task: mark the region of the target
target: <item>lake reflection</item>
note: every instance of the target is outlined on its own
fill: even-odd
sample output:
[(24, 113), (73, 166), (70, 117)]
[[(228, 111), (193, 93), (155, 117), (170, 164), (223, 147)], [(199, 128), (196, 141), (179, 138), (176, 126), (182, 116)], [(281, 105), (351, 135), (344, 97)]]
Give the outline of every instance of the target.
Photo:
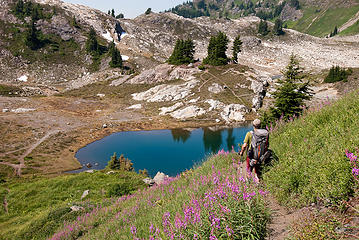
[[(135, 170), (146, 169), (152, 177), (159, 171), (163, 172), (171, 176), (175, 176), (181, 172), (191, 168), (195, 164), (201, 162), (205, 157), (222, 149), (227, 150), (231, 150), (233, 145), (238, 152), (238, 144), (243, 142), (246, 132), (252, 129), (250, 126), (224, 129), (213, 128), (189, 129), (158, 130), (148, 131), (118, 132), (92, 143), (81, 149), (76, 153), (76, 157), (82, 164), (91, 163), (94, 169), (104, 169), (114, 152), (119, 156), (121, 154), (133, 161)], [(78, 172), (88, 170), (87, 166), (81, 169), (73, 172)]]

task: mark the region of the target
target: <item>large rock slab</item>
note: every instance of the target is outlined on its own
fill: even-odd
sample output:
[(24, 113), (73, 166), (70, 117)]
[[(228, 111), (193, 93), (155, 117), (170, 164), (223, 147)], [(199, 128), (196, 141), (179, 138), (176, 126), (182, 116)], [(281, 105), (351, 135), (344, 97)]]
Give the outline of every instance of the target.
[(208, 91), (216, 94), (220, 93), (224, 91), (224, 87), (217, 83), (213, 83), (209, 88), (208, 86)]
[(168, 177), (169, 179), (169, 176), (161, 172), (157, 172), (156, 176), (153, 179), (154, 182), (158, 185), (162, 184)]
[(210, 106), (208, 110), (209, 111), (218, 110), (222, 110), (225, 106), (225, 104), (217, 100), (209, 99), (208, 100), (204, 101), (210, 105)]
[(177, 103), (174, 105), (170, 107), (163, 107), (159, 109), (161, 111), (159, 115), (165, 115), (172, 112), (177, 109), (183, 106), (184, 104), (182, 102), (178, 102), (180, 103)]
[(185, 108), (175, 111), (169, 115), (172, 116), (172, 117), (177, 119), (184, 120), (190, 118), (192, 118), (200, 116), (206, 113), (207, 112), (203, 109), (196, 106), (189, 106)]
[(246, 106), (238, 104), (230, 104), (225, 107), (221, 113), (221, 117), (227, 122), (236, 122), (241, 121), (241, 122), (245, 121), (245, 117), (244, 119), (245, 114), (249, 112), (248, 108)]
[(132, 94), (133, 99), (139, 101), (155, 102), (176, 101), (184, 98), (190, 95), (191, 93), (192, 88), (193, 88), (197, 85), (199, 81), (197, 80), (192, 80), (183, 84), (175, 85), (162, 84), (152, 88), (144, 92)]

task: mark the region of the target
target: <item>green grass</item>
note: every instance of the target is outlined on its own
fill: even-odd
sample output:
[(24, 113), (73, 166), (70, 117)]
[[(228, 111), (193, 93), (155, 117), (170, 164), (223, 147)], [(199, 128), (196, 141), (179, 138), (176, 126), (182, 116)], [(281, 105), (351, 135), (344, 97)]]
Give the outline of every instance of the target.
[[(328, 10), (322, 9), (319, 12), (319, 9), (314, 7), (305, 7), (303, 10), (303, 17), (296, 21), (288, 21), (287, 24), (289, 28), (292, 28), (298, 31), (310, 34), (311, 35), (320, 37), (324, 37), (334, 30), (335, 26), (339, 27), (349, 20), (352, 17), (356, 14), (359, 9), (359, 5), (348, 8), (329, 8)], [(347, 35), (351, 34), (356, 33), (357, 29), (355, 31), (351, 29), (346, 32)], [(323, 15), (323, 10), (325, 12)], [(312, 23), (313, 19), (315, 21)], [(314, 18), (319, 17), (316, 19)]]
[[(131, 239), (135, 238), (146, 239), (154, 235), (162, 239), (169, 239), (172, 234), (178, 239), (192, 239), (196, 235), (201, 239), (209, 239), (209, 235), (214, 235), (219, 239), (230, 239), (229, 234), (234, 239), (264, 239), (269, 215), (263, 201), (262, 194), (256, 185), (249, 181), (242, 180), (232, 165), (232, 158), (237, 158), (236, 154), (222, 154), (211, 157), (200, 166), (183, 174), (179, 177), (171, 180), (160, 186), (138, 192), (134, 195), (118, 199), (110, 206), (80, 217), (78, 220), (65, 224), (52, 239), (63, 239), (76, 238), (80, 236), (84, 239)], [(199, 213), (200, 222), (193, 223), (192, 220), (183, 220), (185, 215), (193, 220), (195, 213)], [(258, 193), (249, 200), (243, 200), (243, 196), (253, 192)], [(220, 228), (215, 228), (210, 219), (220, 221)], [(131, 227), (136, 227), (136, 234), (131, 234)], [(186, 228), (180, 227), (181, 223), (187, 222)], [(237, 188), (238, 187), (239, 194), (232, 194)], [(190, 210), (186, 215), (185, 209)], [(201, 205), (200, 210), (197, 204)]]
[(344, 30), (340, 32), (339, 33), (340, 36), (354, 35), (359, 33), (359, 20), (351, 26)]
[(265, 181), (278, 200), (283, 204), (297, 207), (307, 205), (314, 202), (323, 202), (326, 204), (334, 204), (346, 199), (353, 191), (353, 180), (351, 173), (350, 165), (345, 155), (345, 150), (348, 149), (352, 151), (359, 146), (359, 117), (359, 95), (357, 90), (329, 106), (325, 106), (319, 111), (307, 113), (299, 119), (282, 126), (272, 134), (270, 144), (275, 153), (279, 158), (264, 176)]
[[(0, 190), (1, 203), (5, 197), (8, 204), (8, 212), (7, 214), (2, 206), (0, 213), (0, 239), (45, 239), (55, 231), (65, 221), (75, 220), (79, 213), (71, 211), (70, 207), (75, 205), (84, 207), (84, 212), (89, 212), (98, 204), (108, 205), (110, 200), (106, 198), (106, 194), (116, 185), (126, 186), (126, 191), (133, 191), (145, 186), (142, 180), (143, 176), (139, 175), (134, 172), (118, 172), (114, 174), (107, 174), (104, 172), (96, 172), (94, 173), (84, 173), (61, 176), (53, 178), (13, 179), (9, 182), (1, 183)], [(89, 194), (85, 199), (81, 200), (81, 196), (85, 190), (90, 190)]]

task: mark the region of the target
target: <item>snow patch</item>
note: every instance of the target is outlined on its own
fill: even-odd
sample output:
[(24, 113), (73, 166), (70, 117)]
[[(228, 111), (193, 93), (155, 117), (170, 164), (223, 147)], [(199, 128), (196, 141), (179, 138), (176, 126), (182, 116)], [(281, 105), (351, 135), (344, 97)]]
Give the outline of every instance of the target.
[(102, 37), (108, 41), (111, 42), (115, 41), (114, 40), (111, 36), (111, 33), (107, 31), (105, 34), (102, 34)]
[(28, 76), (24, 75), (22, 76), (17, 79), (18, 81), (27, 82), (28, 80)]

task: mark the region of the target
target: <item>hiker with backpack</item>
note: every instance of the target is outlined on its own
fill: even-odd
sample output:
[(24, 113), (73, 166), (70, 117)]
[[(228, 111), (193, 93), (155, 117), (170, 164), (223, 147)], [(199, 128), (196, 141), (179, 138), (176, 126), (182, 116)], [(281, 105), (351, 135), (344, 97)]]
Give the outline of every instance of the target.
[(265, 129), (260, 129), (261, 122), (258, 118), (253, 121), (253, 131), (247, 132), (246, 136), (239, 155), (243, 157), (243, 153), (247, 150), (247, 156), (246, 160), (247, 166), (247, 172), (251, 174), (254, 168), (255, 180), (258, 181), (261, 174), (261, 164), (264, 163), (269, 156), (271, 151), (268, 151), (269, 143), (269, 132)]

